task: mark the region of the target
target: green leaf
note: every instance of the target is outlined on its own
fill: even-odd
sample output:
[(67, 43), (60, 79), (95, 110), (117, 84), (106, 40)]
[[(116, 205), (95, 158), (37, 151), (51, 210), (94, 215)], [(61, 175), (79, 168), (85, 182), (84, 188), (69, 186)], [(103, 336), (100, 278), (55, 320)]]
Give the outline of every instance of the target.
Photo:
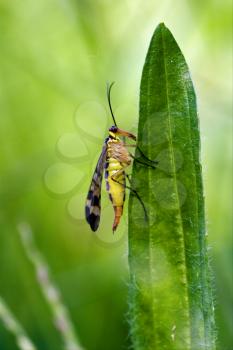
[[(156, 29), (152, 38), (143, 70), (140, 91), (140, 112), (138, 134), (138, 144), (149, 159), (160, 161), (156, 169), (134, 162), (132, 178), (132, 184), (137, 190), (145, 205), (148, 217), (146, 221), (142, 205), (131, 192), (129, 203), (129, 246), (130, 284), (130, 323), (134, 350), (169, 350), (190, 350), (215, 349), (215, 337), (213, 303), (206, 246), (203, 190), (199, 155), (200, 149), (200, 139), (195, 94), (188, 68), (182, 53), (171, 33), (164, 24), (160, 24)], [(136, 156), (144, 160), (137, 151)]]

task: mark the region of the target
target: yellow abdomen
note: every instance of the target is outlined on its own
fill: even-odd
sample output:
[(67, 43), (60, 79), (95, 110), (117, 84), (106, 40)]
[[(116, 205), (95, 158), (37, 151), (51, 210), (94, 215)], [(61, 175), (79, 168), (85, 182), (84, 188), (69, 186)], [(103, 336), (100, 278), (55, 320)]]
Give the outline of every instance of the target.
[(105, 174), (107, 191), (109, 192), (109, 196), (113, 204), (113, 206), (123, 206), (125, 197), (125, 174), (123, 170), (123, 167), (119, 161), (115, 159), (110, 157), (108, 160), (108, 166)]

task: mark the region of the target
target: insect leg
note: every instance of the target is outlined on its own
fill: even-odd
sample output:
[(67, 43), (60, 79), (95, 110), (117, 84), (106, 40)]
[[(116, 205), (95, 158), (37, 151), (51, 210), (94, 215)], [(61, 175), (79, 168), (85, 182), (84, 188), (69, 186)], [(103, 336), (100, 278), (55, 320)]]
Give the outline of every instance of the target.
[[(136, 190), (130, 186), (128, 186), (125, 184), (120, 183), (117, 179), (114, 178), (115, 176), (124, 171), (124, 169), (119, 169), (115, 174), (111, 176), (111, 178), (113, 181), (118, 183), (124, 186), (125, 188), (130, 190), (137, 198), (142, 206), (144, 212), (145, 218), (145, 219), (148, 223), (148, 216), (145, 205), (143, 201)], [(126, 176), (130, 184), (131, 184), (131, 179), (130, 181), (129, 176), (127, 173)]]
[(132, 183), (131, 178), (130, 180), (129, 174), (126, 174), (126, 176), (131, 186), (131, 187), (128, 187), (128, 189), (129, 189), (133, 192), (140, 202), (143, 208), (145, 217), (145, 220), (148, 221), (148, 215), (144, 204), (143, 201), (136, 190), (132, 188)]
[(140, 160), (133, 155), (134, 154), (129, 153), (130, 155), (134, 160), (136, 162), (146, 166), (150, 167), (154, 169), (156, 169), (156, 166), (151, 164), (146, 163)]
[(138, 145), (137, 148), (139, 151), (142, 157), (148, 161), (149, 161), (156, 164), (157, 166), (158, 162), (159, 161), (149, 159), (143, 152), (141, 149), (141, 147), (140, 149)]
[(147, 157), (139, 147), (138, 145), (124, 144), (125, 147), (136, 147), (139, 151), (142, 157), (143, 158), (148, 161), (155, 164), (156, 166), (159, 162), (156, 160), (152, 160)]
[(132, 184), (132, 180), (131, 182), (130, 176), (132, 176), (132, 174), (126, 174), (126, 176), (130, 184)]

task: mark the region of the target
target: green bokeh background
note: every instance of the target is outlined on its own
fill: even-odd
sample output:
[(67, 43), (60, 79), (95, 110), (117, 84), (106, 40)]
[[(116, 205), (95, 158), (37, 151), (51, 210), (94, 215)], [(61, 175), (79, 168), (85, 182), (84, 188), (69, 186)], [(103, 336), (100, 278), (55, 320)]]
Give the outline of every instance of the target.
[[(150, 1), (134, 0), (121, 1), (91, 0), (17, 0), (13, 1), (1, 0), (0, 5), (0, 103), (1, 107), (0, 130), (0, 169), (1, 173), (0, 192), (0, 295), (40, 350), (58, 350), (63, 348), (60, 334), (54, 326), (51, 313), (37, 283), (33, 266), (26, 256), (17, 231), (17, 224), (25, 220), (32, 226), (37, 246), (49, 264), (52, 278), (59, 288), (81, 342), (87, 350), (113, 350), (126, 349), (130, 343), (127, 321), (127, 237), (124, 219), (115, 239), (111, 237), (112, 210), (104, 197), (104, 208), (100, 232), (96, 238), (83, 220), (83, 195), (87, 189), (95, 161), (100, 151), (106, 125), (111, 123), (110, 116), (106, 117), (107, 104), (105, 94), (106, 81), (116, 80), (113, 101), (121, 128), (134, 130), (137, 122), (137, 111), (141, 71), (151, 36), (158, 23), (163, 21), (173, 33), (187, 60), (197, 93), (202, 141), (202, 157), (209, 242), (216, 302), (217, 327), (219, 335), (218, 349), (232, 350), (232, 240), (231, 236), (232, 192), (232, 123), (231, 119), (232, 67), (231, 1), (207, 0)], [(14, 337), (7, 331), (0, 321), (0, 349), (6, 350), (17, 349)], [(103, 123), (100, 118), (101, 107), (103, 111)], [(80, 181), (75, 182), (81, 174), (84, 178)], [(95, 106), (99, 113), (95, 117)], [(82, 151), (83, 158), (77, 158)], [(84, 128), (81, 133), (80, 122)]]

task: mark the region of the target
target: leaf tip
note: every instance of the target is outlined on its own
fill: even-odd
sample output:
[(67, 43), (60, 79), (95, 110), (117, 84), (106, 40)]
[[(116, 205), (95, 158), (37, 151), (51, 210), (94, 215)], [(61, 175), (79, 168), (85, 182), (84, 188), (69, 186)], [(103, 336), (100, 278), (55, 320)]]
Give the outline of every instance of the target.
[(165, 24), (164, 22), (160, 22), (157, 26), (154, 32), (154, 36), (155, 35), (158, 33), (160, 33), (164, 31), (168, 30), (168, 29)]
[(166, 28), (165, 23), (164, 22), (160, 22), (157, 27), (162, 28)]

